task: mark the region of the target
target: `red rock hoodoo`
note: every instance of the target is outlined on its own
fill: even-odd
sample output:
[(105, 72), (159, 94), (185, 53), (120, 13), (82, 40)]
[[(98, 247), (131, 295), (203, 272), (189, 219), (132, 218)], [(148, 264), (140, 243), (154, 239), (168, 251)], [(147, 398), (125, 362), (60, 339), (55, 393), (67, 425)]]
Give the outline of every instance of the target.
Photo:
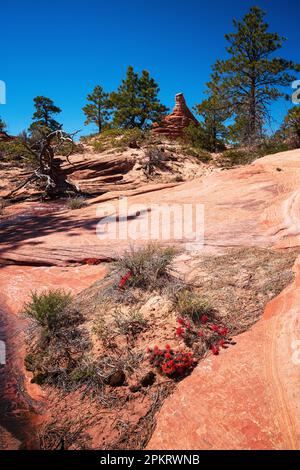
[(197, 120), (187, 106), (183, 95), (184, 94), (180, 93), (175, 96), (175, 106), (172, 112), (168, 115), (164, 117), (160, 123), (154, 123), (152, 127), (153, 133), (158, 134), (163, 134), (169, 136), (167, 137), (176, 138), (182, 136), (184, 128), (186, 128), (190, 123), (199, 124)]

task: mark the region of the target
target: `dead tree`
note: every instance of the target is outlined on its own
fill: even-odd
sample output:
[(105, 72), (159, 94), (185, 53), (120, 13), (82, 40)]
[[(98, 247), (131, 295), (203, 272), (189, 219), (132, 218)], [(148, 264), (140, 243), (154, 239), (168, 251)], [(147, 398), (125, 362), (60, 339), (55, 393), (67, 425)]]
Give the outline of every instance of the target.
[(72, 165), (69, 158), (73, 151), (74, 147), (74, 134), (69, 134), (61, 129), (55, 131), (51, 132), (44, 136), (32, 145), (25, 143), (26, 147), (35, 158), (38, 163), (38, 166), (31, 175), (8, 195), (5, 197), (9, 198), (16, 194), (21, 189), (30, 183), (36, 185), (43, 193), (42, 197), (53, 199), (77, 194), (81, 194), (79, 188), (75, 185), (67, 180), (61, 168), (62, 160), (54, 157), (66, 143), (70, 146), (70, 150), (65, 157), (68, 163)]

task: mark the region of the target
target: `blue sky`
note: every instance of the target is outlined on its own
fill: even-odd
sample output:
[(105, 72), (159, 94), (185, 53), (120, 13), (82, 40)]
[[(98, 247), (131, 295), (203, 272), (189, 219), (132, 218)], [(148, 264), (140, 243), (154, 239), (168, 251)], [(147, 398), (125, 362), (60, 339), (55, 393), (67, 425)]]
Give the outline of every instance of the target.
[[(259, 5), (267, 11), (270, 29), (288, 37), (281, 53), (286, 58), (300, 61), (299, 52), (300, 45), (299, 34), (300, 2), (296, 0), (281, 1), (277, 0), (216, 0), (212, 1), (196, 0), (114, 0), (108, 1), (96, 0), (74, 1), (64, 0), (47, 2), (23, 1), (2, 2), (0, 36), (1, 44), (0, 80), (5, 80), (7, 88), (7, 104), (0, 106), (0, 116), (8, 123), (10, 132), (16, 134), (30, 125), (33, 112), (32, 99), (37, 95), (49, 96), (63, 111), (58, 119), (70, 132), (82, 128), (84, 134), (93, 131), (93, 127), (83, 127), (84, 116), (81, 110), (87, 94), (99, 83), (108, 91), (114, 91), (124, 76), (128, 65), (132, 65), (138, 70), (147, 69), (160, 85), (162, 102), (171, 108), (174, 102), (174, 95), (178, 92), (183, 92), (190, 107), (201, 101), (213, 64), (217, 58), (225, 57), (226, 40), (223, 35), (233, 30), (232, 23), (233, 17), (241, 18), (252, 5)], [(273, 107), (274, 129), (279, 124), (291, 104), (282, 101)]]

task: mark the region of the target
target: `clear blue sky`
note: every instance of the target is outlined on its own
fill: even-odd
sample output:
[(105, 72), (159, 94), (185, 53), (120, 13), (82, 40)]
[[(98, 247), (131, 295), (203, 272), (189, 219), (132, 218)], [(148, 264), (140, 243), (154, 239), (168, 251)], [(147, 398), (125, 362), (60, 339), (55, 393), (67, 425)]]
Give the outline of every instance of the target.
[[(87, 94), (96, 84), (100, 84), (108, 91), (115, 89), (124, 75), (128, 65), (132, 65), (138, 70), (147, 69), (160, 85), (160, 99), (169, 107), (173, 107), (174, 95), (178, 92), (184, 92), (189, 107), (202, 100), (204, 88), (211, 71), (211, 67), (217, 58), (225, 57), (225, 33), (232, 31), (232, 19), (242, 17), (251, 5), (259, 5), (268, 12), (267, 18), (272, 30), (280, 33), (288, 38), (282, 50), (282, 56), (300, 62), (299, 20), (300, 16), (300, 0), (213, 0), (109, 0), (87, 0), (83, 1), (55, 0), (44, 2), (15, 0), (3, 2), (1, 6), (1, 49), (0, 80), (5, 80), (7, 87), (7, 105), (0, 105), (0, 115), (8, 123), (10, 132), (16, 134), (30, 125), (33, 108), (32, 101), (35, 95), (49, 96), (63, 111), (58, 119), (69, 131), (83, 128), (84, 116), (81, 110)], [(274, 106), (275, 129), (289, 107), (289, 103), (282, 102)], [(91, 132), (94, 128), (89, 126), (83, 133)]]

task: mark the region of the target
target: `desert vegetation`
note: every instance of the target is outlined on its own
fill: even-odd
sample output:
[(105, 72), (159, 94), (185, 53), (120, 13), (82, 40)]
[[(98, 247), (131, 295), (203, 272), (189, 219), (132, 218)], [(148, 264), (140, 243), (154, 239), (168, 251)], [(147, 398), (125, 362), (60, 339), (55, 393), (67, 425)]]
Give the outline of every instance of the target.
[[(117, 413), (121, 419), (127, 412), (127, 403), (131, 403), (138, 409), (144, 402), (138, 419), (146, 423), (143, 432), (138, 431), (136, 420), (129, 422), (125, 429), (119, 429), (113, 441), (106, 442), (108, 447), (113, 445), (119, 448), (130, 448), (137, 433), (143, 436), (140, 445), (144, 446), (153, 429), (156, 412), (177, 383), (191, 373), (199, 361), (208, 354), (219, 355), (223, 349), (235, 346), (234, 336), (254, 323), (262, 312), (262, 305), (292, 279), (291, 268), (295, 254), (283, 254), (261, 250), (233, 250), (231, 254), (220, 258), (217, 263), (215, 256), (201, 262), (201, 269), (196, 271), (203, 275), (204, 283), (198, 277), (188, 282), (172, 266), (179, 251), (157, 245), (149, 245), (143, 248), (126, 252), (114, 263), (108, 276), (85, 291), (76, 300), (63, 290), (52, 290), (39, 293), (33, 292), (23, 311), (31, 321), (25, 365), (32, 375), (32, 381), (44, 387), (52, 387), (63, 401), (74, 400), (78, 407), (84, 406), (80, 397), (90, 401), (91, 409), (100, 416), (106, 410), (105, 425), (110, 429)], [(241, 262), (251, 273), (255, 272), (253, 264), (260, 265), (260, 270), (244, 292), (239, 294), (239, 281), (232, 283), (232, 272), (238, 273), (237, 266)], [(243, 295), (252, 296), (252, 302), (244, 303)], [(44, 440), (49, 438), (47, 428), (42, 433)], [(272, 271), (272, 280), (266, 276), (263, 284), (264, 274)], [(235, 296), (236, 308), (233, 312), (231, 300)], [(66, 429), (65, 442), (69, 439)], [(258, 291), (254, 290), (256, 285), (260, 286)], [(242, 304), (245, 311), (239, 311)], [(233, 262), (231, 267), (229, 257)]]
[[(300, 147), (300, 114), (298, 106), (290, 108), (275, 131), (269, 131), (274, 103), (286, 96), (284, 91), (296, 77), (300, 65), (280, 56), (285, 39), (266, 24), (266, 13), (254, 6), (239, 20), (234, 20), (232, 32), (225, 35), (227, 47), (222, 58), (215, 60), (202, 101), (198, 100), (190, 111), (181, 92), (175, 96), (175, 109), (170, 114), (160, 98), (159, 83), (146, 71), (128, 67), (122, 80), (111, 90), (96, 81), (81, 105), (85, 125), (95, 127), (88, 136), (83, 130), (65, 131), (61, 104), (42, 94), (34, 97), (31, 123), (17, 136), (10, 136), (8, 124), (0, 117), (0, 213), (3, 247), (1, 251), (2, 283), (6, 287), (6, 274), (11, 280), (4, 298), (3, 308), (19, 314), (26, 348), (13, 347), (23, 359), (17, 361), (24, 379), (16, 380), (14, 367), (9, 366), (13, 377), (9, 390), (16, 390), (24, 399), (19, 409), (31, 412), (30, 383), (41, 392), (41, 420), (36, 420), (38, 448), (47, 450), (68, 449), (145, 449), (156, 425), (157, 414), (167, 397), (192, 381), (202, 367), (195, 368), (208, 358), (211, 382), (225, 351), (232, 359), (240, 335), (251, 329), (261, 317), (267, 304), (293, 282), (297, 239), (297, 189), (293, 172), (298, 170), (295, 160), (285, 168), (279, 154), (271, 164), (249, 165), (264, 156)], [(99, 222), (119, 228), (141, 224), (156, 211), (155, 203), (205, 206), (205, 240), (202, 248), (189, 251), (189, 235), (167, 239), (161, 244), (138, 238), (129, 249), (131, 238), (100, 239)], [(128, 198), (134, 207), (125, 216), (117, 205), (122, 198)], [(262, 348), (269, 344), (269, 323), (265, 321)], [(20, 301), (14, 302), (15, 292), (21, 292), (23, 308), (18, 312)], [(179, 224), (176, 213), (167, 221), (172, 228)], [(220, 380), (227, 381), (228, 367)]]

